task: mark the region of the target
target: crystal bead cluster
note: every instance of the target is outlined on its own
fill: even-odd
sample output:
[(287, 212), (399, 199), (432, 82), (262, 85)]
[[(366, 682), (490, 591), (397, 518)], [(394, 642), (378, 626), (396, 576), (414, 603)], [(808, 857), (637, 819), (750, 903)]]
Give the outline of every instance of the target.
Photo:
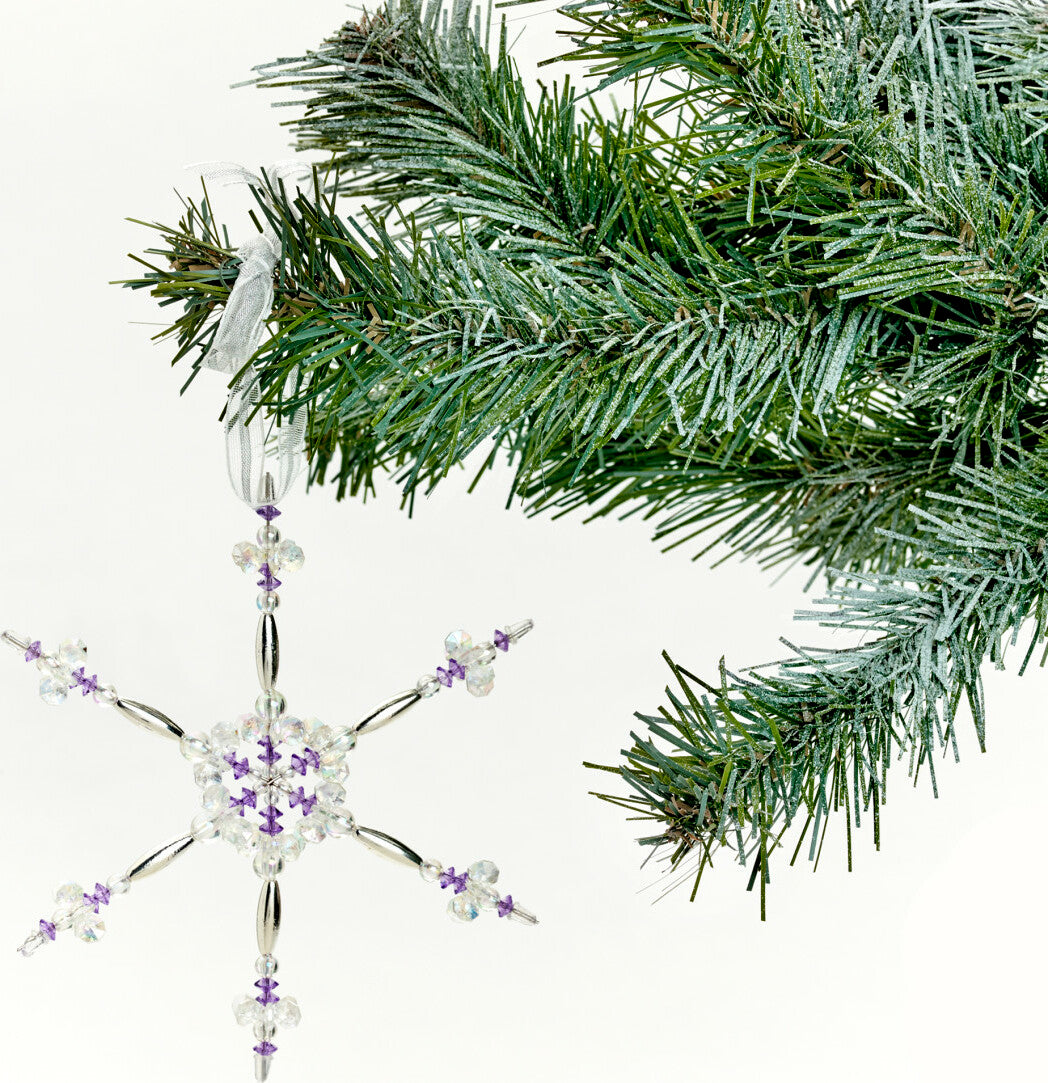
[(112, 895), (126, 892), (131, 884), (125, 877), (112, 877), (104, 884), (96, 882), (93, 892), (86, 892), (79, 883), (69, 882), (62, 885), (56, 890), (55, 901), (60, 907), (48, 918), (41, 918), (36, 931), (29, 936), (17, 950), (27, 958), (42, 946), (55, 940), (58, 932), (71, 929), (78, 938), (87, 943), (94, 943), (101, 939), (105, 932), (105, 923), (100, 914), (101, 908), (109, 905)]
[(264, 522), (255, 541), (237, 544), (232, 558), (246, 573), (258, 575), (256, 663), (261, 691), (251, 712), (213, 725), (209, 732), (190, 733), (154, 707), (121, 697), (86, 671), (86, 649), (80, 639), (65, 640), (54, 654), (43, 652), (40, 642), (5, 631), (0, 638), (43, 671), (41, 695), (47, 703), (61, 703), (76, 687), (148, 732), (176, 741), (192, 768), (202, 807), (188, 831), (89, 892), (74, 884), (63, 885), (56, 896), (60, 909), (42, 920), (18, 950), (27, 957), (69, 927), (87, 943), (100, 939), (106, 928), (100, 915), (113, 896), (166, 867), (194, 844), (220, 838), (251, 859), (261, 882), (256, 922), (259, 955), (254, 995), (237, 997), (232, 1008), (238, 1022), (253, 1029), (255, 1079), (268, 1080), (278, 1029), (296, 1026), (302, 1017), (295, 998), (278, 995), (276, 944), (281, 921), (281, 874), (308, 846), (330, 838), (347, 837), (398, 863), (420, 869), (424, 877), (452, 891), (448, 911), (459, 920), (471, 921), (484, 909), (533, 926), (537, 919), (495, 888), (499, 870), (489, 861), (476, 861), (464, 874), (424, 860), (407, 845), (377, 829), (360, 826), (345, 805), (348, 757), (360, 737), (386, 725), (423, 700), (459, 680), (477, 697), (491, 693), (494, 677), (492, 662), (534, 627), (529, 619), (495, 631), (492, 641), (474, 645), (469, 634), (459, 629), (445, 637), (446, 664), (374, 709), (354, 724), (331, 724), (289, 715), (285, 698), (277, 689), (279, 650), (275, 612), (279, 604), (279, 576), (302, 567), (305, 555), (294, 542), (282, 540), (274, 521), (281, 513), (270, 500), (255, 509)]
[(49, 705), (59, 705), (65, 701), (70, 691), (79, 690), (82, 696), (92, 696), (94, 702), (104, 706), (112, 705), (117, 699), (116, 690), (111, 685), (99, 683), (97, 674), (87, 675), (87, 646), (78, 638), (71, 637), (63, 640), (55, 652), (44, 651), (40, 641), (5, 632), (2, 637), (7, 643), (23, 653), (26, 663), (35, 663), (42, 676), (39, 687), (39, 693), (42, 700)]
[(437, 883), (441, 889), (453, 889), (447, 908), (450, 915), (464, 922), (474, 921), (483, 910), (495, 911), (500, 918), (508, 917), (529, 925), (538, 924), (535, 916), (517, 905), (510, 894), (503, 896), (495, 886), (499, 876), (499, 869), (491, 860), (483, 859), (475, 862), (464, 872), (458, 874), (453, 866), (446, 869), (437, 861), (424, 862), (418, 869), (424, 880)]

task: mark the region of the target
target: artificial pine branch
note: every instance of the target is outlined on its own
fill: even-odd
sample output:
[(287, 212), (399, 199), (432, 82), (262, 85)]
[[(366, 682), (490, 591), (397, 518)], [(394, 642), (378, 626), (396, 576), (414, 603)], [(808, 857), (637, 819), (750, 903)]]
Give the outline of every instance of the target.
[[(783, 664), (703, 681), (671, 662), (676, 687), (616, 768), (632, 793), (611, 799), (655, 824), (644, 844), (668, 848), (674, 869), (700, 874), (720, 845), (753, 862), (762, 897), (787, 829), (796, 822), (817, 859), (831, 812), (843, 809), (849, 826), (869, 812), (877, 832), (888, 764), (900, 756), (931, 775), (934, 749), (954, 748), (958, 708), (969, 704), (981, 743), (985, 721), (978, 673), (1032, 617), (1030, 646), (1044, 636), (1045, 440), (1045, 250), (1048, 243), (1048, 3), (987, 0), (579, 0), (563, 9), (576, 21), (569, 54), (607, 85), (634, 84), (636, 107), (607, 114), (568, 83), (529, 98), (501, 31), (493, 37), (466, 1), (395, 0), (344, 26), (314, 53), (259, 66), (258, 86), (293, 88), (297, 147), (331, 154), (323, 195), (312, 201), (266, 185), (257, 206), (283, 239), (269, 335), (254, 359), (270, 412), (307, 411), (312, 480), (335, 482), (338, 497), (370, 493), (376, 471), (392, 471), (406, 495), (431, 489), (478, 447), (514, 463), (513, 491), (532, 512), (648, 515), (662, 544), (691, 546), (700, 556), (719, 543), (766, 566), (803, 560), (833, 588), (823, 622), (865, 634), (861, 646), (833, 652), (796, 650)], [(145, 254), (146, 273), (131, 282), (179, 311), (162, 333), (198, 365), (237, 272), (236, 254), (204, 194)], [(355, 217), (342, 212), (347, 196), (364, 206)]]

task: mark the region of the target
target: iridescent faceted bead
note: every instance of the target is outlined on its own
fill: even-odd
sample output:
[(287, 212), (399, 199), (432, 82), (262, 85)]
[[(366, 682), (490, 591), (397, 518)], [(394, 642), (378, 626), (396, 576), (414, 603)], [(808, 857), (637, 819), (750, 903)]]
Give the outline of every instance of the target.
[(335, 806), (340, 805), (346, 796), (346, 791), (344, 787), (336, 782), (325, 782), (316, 788), (315, 792), (317, 796), (322, 804)]
[(473, 695), (479, 697), (486, 696), (492, 691), (494, 683), (494, 671), (491, 666), (478, 664), (471, 667), (467, 670), (466, 682), (469, 692)]
[(344, 729), (332, 730), (332, 738), (323, 749), (324, 755), (337, 754), (343, 755), (355, 748), (357, 741), (356, 734), (350, 730)]
[(256, 875), (265, 880), (274, 880), (280, 875), (284, 868), (284, 858), (277, 848), (267, 845), (258, 849), (254, 858), (253, 867)]
[(244, 742), (252, 743), (258, 739), (262, 734), (265, 723), (256, 714), (243, 714), (238, 717), (237, 722), (237, 727)]
[(207, 787), (202, 794), (202, 807), (212, 813), (220, 813), (229, 808), (230, 791), (223, 784), (217, 783)]
[(64, 930), (70, 928), (73, 922), (73, 915), (76, 909), (74, 906), (64, 906), (55, 911), (52, 915), (50, 920), (57, 930)]
[(479, 907), (486, 910), (495, 910), (500, 898), (499, 890), (491, 884), (479, 883), (471, 883), (469, 890)]
[(287, 539), (279, 543), (275, 551), (275, 563), (280, 570), (291, 571), (299, 570), (303, 566), (305, 557), (302, 549), (291, 540)]
[(274, 1019), (277, 1025), (288, 1028), (292, 1028), (298, 1026), (301, 1020), (301, 1012), (295, 997), (289, 996), (281, 999), (274, 1008)]
[(349, 773), (348, 767), (345, 763), (343, 758), (341, 756), (322, 761), (318, 772), (323, 779), (328, 782), (340, 783), (348, 777)]
[(297, 825), (298, 832), (302, 839), (311, 843), (321, 843), (327, 836), (325, 819), (319, 811), (315, 809)]
[(222, 776), (222, 772), (211, 760), (197, 762), (194, 766), (193, 775), (195, 784), (202, 788), (206, 788), (221, 781)]
[(304, 727), (301, 720), (291, 715), (280, 720), (273, 732), (274, 739), (278, 739), (287, 742), (301, 742), (304, 734)]
[(297, 830), (285, 830), (278, 838), (278, 844), (280, 852), (286, 861), (294, 861), (300, 856), (306, 844)]
[(443, 872), (443, 866), (438, 862), (433, 862), (429, 861), (422, 864), (419, 868), (420, 874), (425, 881), (430, 882), (435, 882)]
[(224, 840), (232, 845), (241, 853), (251, 852), (257, 845), (257, 829), (247, 821), (235, 815), (226, 814), (219, 819), (219, 833)]
[(264, 719), (272, 721), (277, 719), (284, 711), (286, 707), (285, 697), (277, 691), (267, 691), (260, 694), (255, 703), (255, 712)]
[(476, 919), (480, 912), (475, 902), (467, 892), (453, 896), (448, 905), (448, 912), (457, 919), (468, 922)]
[(236, 727), (229, 723), (222, 722), (215, 725), (211, 730), (209, 743), (213, 751), (220, 756), (225, 753), (236, 751), (239, 746), (240, 738)]
[(59, 705), (66, 700), (68, 693), (68, 686), (66, 682), (49, 676), (42, 680), (39, 687), (39, 693), (42, 700), (49, 705)]
[(458, 658), (464, 653), (472, 648), (472, 637), (468, 632), (460, 629), (451, 632), (446, 636), (444, 644), (447, 659)]
[(308, 719), (304, 724), (305, 729), (304, 739), (309, 746), (316, 749), (325, 747), (333, 739), (334, 731), (318, 719)]
[(74, 637), (63, 640), (58, 649), (57, 655), (60, 663), (71, 670), (84, 665), (87, 659), (87, 647), (81, 639)]
[(248, 995), (242, 995), (233, 1000), (233, 1013), (238, 1024), (242, 1026), (254, 1025), (261, 1021), (264, 1010), (263, 1006), (257, 1002), (255, 998)]
[(219, 832), (219, 827), (215, 820), (208, 815), (204, 814), (199, 814), (191, 821), (191, 833), (194, 839), (201, 842), (208, 841), (216, 837)]
[(493, 884), (497, 882), (499, 875), (499, 870), (495, 864), (489, 860), (483, 859), (475, 862), (469, 867), (468, 872), (470, 880), (479, 883)]
[(82, 902), (84, 893), (82, 886), (78, 883), (74, 882), (66, 882), (57, 889), (54, 897), (56, 902), (66, 906), (77, 905)]
[(88, 943), (96, 942), (101, 939), (105, 932), (105, 924), (101, 917), (89, 909), (85, 909), (78, 912), (73, 918), (73, 931), (78, 938)]
[(256, 546), (248, 542), (241, 542), (236, 545), (232, 552), (232, 558), (237, 567), (246, 573), (254, 573), (265, 560), (263, 552)]

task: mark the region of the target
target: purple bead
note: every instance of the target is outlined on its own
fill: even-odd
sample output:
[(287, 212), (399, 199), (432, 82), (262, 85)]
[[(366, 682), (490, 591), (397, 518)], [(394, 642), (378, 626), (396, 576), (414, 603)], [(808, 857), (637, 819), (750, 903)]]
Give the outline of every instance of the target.
[(321, 763), (319, 753), (308, 747), (304, 749), (304, 760), (309, 766), (315, 769), (319, 769)]
[(259, 828), (260, 832), (265, 833), (271, 837), (282, 832), (283, 828), (275, 821), (284, 814), (275, 806), (271, 805), (265, 808), (260, 814), (262, 818), (266, 820), (265, 824)]
[(274, 745), (271, 737), (267, 736), (256, 743), (263, 748), (263, 752), (257, 758), (269, 766), (271, 766), (283, 757), (275, 751)]
[(455, 880), (455, 871), (454, 867), (450, 867), (442, 872), (439, 878), (439, 885), (441, 889), (447, 888)]
[(242, 793), (240, 798), (230, 797), (229, 808), (239, 808), (239, 816), (244, 817), (246, 807), (256, 808), (257, 800), (257, 796), (254, 790), (247, 788), (242, 788)]
[(235, 753), (228, 753), (223, 756), (224, 761), (233, 769), (233, 774), (234, 780), (238, 780), (249, 773), (249, 762), (246, 757), (238, 762)]
[(459, 894), (466, 890), (468, 878), (468, 873), (463, 873), (456, 876), (454, 867), (451, 867), (441, 874), (439, 881), (440, 887), (443, 889), (450, 886), (454, 888), (454, 894)]
[(310, 796), (306, 796), (303, 786), (299, 786), (296, 790), (291, 793), (289, 797), (289, 805), (293, 808), (301, 805), (301, 811), (303, 816), (308, 816), (317, 802), (318, 798), (314, 795)]
[(255, 998), (258, 1003), (265, 1005), (276, 1003), (281, 999), (273, 991), (280, 983), (271, 978), (265, 977), (254, 983), (256, 988), (261, 990), (260, 995)]
[(272, 1043), (267, 1040), (264, 1040), (252, 1048), (254, 1052), (262, 1056), (270, 1056), (277, 1051), (277, 1047)]
[(508, 635), (504, 632), (502, 630), (496, 629), (494, 635), (494, 645), (501, 651), (508, 651), (508, 649), (510, 642)]
[(448, 668), (452, 676), (461, 679), (465, 678), (465, 668), (455, 659), (451, 659), (448, 664)]
[(276, 517), (280, 516), (281, 512), (273, 505), (265, 505), (256, 509), (256, 513), (268, 522), (272, 521)]
[(453, 680), (451, 673), (439, 666), (436, 671), (436, 675), (441, 684), (447, 687), (451, 687)]
[(500, 918), (508, 916), (514, 909), (514, 903), (511, 895), (508, 895), (497, 902), (497, 913)]
[(104, 885), (96, 882), (95, 887), (95, 897), (104, 905), (109, 905), (111, 896), (110, 890)]
[(301, 775), (305, 775), (306, 771), (306, 764), (304, 759), (297, 754), (292, 754), (291, 760), (292, 770)]
[(285, 829), (274, 821), (271, 821), (259, 827), (259, 831), (273, 837), (280, 833)]
[(282, 582), (274, 577), (267, 562), (260, 566), (260, 572), (263, 577), (256, 585), (267, 591), (272, 591), (281, 586)]
[(40, 919), (39, 924), (40, 931), (46, 935), (51, 941), (55, 941), (56, 931), (56, 926), (45, 919)]
[(34, 661), (41, 657), (42, 652), (40, 641), (33, 641), (29, 646), (25, 653), (25, 661), (30, 662)]
[(72, 678), (75, 684), (81, 687), (84, 696), (97, 691), (97, 673), (90, 677), (85, 677), (84, 672), (84, 667), (81, 667), (72, 673)]

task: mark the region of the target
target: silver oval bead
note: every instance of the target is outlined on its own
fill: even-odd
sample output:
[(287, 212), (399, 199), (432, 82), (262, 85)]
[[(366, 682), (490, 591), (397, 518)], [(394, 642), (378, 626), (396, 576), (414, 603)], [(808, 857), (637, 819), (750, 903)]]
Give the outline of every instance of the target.
[(379, 830), (360, 826), (358, 825), (353, 833), (353, 837), (371, 851), (392, 861), (410, 867), (419, 867), (423, 865), (423, 860), (418, 854), (405, 844), (391, 836)]
[(129, 881), (136, 882), (165, 868), (195, 842), (191, 834), (187, 834), (172, 841), (160, 849), (139, 860), (124, 873), (124, 877)]
[(411, 689), (399, 693), (374, 709), (353, 727), (353, 733), (371, 732), (389, 723), (419, 702), (422, 696), (419, 690)]
[(279, 666), (279, 641), (275, 617), (271, 612), (263, 612), (259, 618), (256, 634), (256, 660), (258, 676), (263, 691), (272, 691), (276, 683)]
[(264, 882), (260, 893), (256, 918), (256, 930), (258, 947), (261, 955), (272, 955), (276, 944), (281, 918), (281, 900), (279, 883), (274, 880)]
[(183, 729), (160, 711), (147, 705), (137, 702), (118, 698), (114, 705), (119, 712), (130, 721), (141, 728), (158, 735), (171, 738), (179, 741), (184, 735)]

